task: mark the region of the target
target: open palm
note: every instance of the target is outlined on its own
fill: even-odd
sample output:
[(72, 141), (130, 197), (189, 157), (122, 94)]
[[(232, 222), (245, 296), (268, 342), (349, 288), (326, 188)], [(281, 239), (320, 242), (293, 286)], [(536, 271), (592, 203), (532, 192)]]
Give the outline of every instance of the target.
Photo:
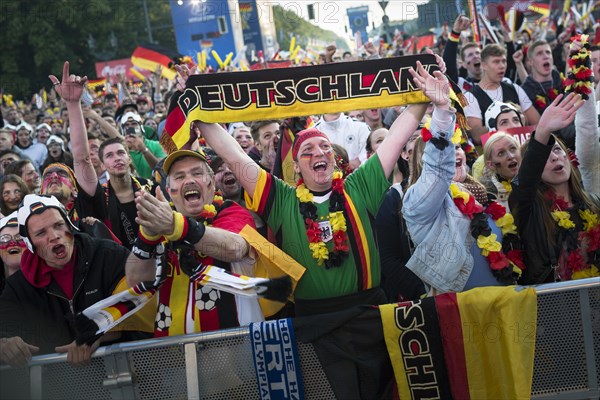
[(577, 111), (584, 103), (581, 99), (580, 95), (572, 92), (565, 97), (561, 94), (545, 109), (538, 124), (538, 129), (543, 128), (548, 131), (553, 132), (564, 128), (570, 124), (574, 119)]
[(428, 72), (418, 60), (417, 62), (417, 70), (410, 68), (409, 71), (413, 77), (413, 80), (416, 86), (431, 100), (433, 104), (439, 107), (450, 103), (450, 88), (448, 80), (441, 71), (434, 71), (433, 76)]

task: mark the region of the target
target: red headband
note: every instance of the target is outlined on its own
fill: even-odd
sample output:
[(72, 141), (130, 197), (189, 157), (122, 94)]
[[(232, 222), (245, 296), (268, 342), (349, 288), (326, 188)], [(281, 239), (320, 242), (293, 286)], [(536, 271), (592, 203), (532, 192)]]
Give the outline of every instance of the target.
[(330, 141), (327, 135), (315, 128), (310, 128), (302, 131), (297, 134), (292, 148), (292, 156), (294, 161), (297, 161), (297, 157), (299, 149), (302, 143), (306, 140), (315, 137), (322, 137)]

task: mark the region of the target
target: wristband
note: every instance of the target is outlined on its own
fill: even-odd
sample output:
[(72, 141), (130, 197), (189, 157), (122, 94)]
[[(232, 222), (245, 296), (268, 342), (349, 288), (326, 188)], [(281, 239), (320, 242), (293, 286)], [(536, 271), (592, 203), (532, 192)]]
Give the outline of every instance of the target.
[(144, 239), (141, 233), (140, 233), (134, 242), (131, 252), (136, 256), (141, 259), (147, 260), (155, 256), (157, 246), (162, 242), (160, 240), (156, 241), (148, 241)]
[(204, 223), (199, 222), (192, 218), (186, 218), (188, 226), (187, 233), (183, 238), (184, 241), (192, 245), (194, 245), (200, 241), (204, 235), (206, 230)]
[(199, 222), (192, 218), (186, 217), (179, 213), (175, 212), (175, 220), (176, 220), (174, 232), (170, 235), (166, 236), (166, 239), (172, 242), (182, 241), (192, 245), (194, 245), (200, 241), (204, 235), (206, 228), (204, 224)]
[(174, 228), (172, 233), (168, 235), (165, 235), (165, 237), (168, 241), (173, 242), (178, 241), (187, 234), (187, 221), (185, 217), (180, 213), (175, 211), (173, 212), (174, 224)]
[(460, 38), (460, 33), (458, 33), (452, 30), (449, 36), (449, 40), (455, 42), (459, 42)]

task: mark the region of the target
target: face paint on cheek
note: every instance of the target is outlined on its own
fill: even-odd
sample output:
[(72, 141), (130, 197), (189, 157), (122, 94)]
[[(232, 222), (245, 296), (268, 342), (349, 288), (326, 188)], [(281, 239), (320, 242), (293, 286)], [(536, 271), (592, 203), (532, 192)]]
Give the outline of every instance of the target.
[(300, 159), (305, 160), (309, 160), (312, 156), (312, 154), (301, 154), (300, 157)]
[(169, 193), (171, 198), (177, 198), (181, 197), (179, 189), (169, 189)]
[[(70, 179), (60, 175), (58, 175), (58, 178), (62, 185), (71, 188), (73, 188), (73, 184)], [(45, 191), (49, 185), (53, 182), (53, 179), (49, 178), (45, 178), (42, 184), (42, 191)]]
[(0, 244), (0, 250), (4, 251), (7, 250), (12, 247), (18, 247), (25, 248), (26, 246), (24, 242), (22, 241), (16, 241), (12, 240), (12, 241), (5, 243)]
[(333, 149), (331, 148), (326, 150), (325, 149), (324, 154), (325, 154), (329, 156), (330, 155), (333, 153)]

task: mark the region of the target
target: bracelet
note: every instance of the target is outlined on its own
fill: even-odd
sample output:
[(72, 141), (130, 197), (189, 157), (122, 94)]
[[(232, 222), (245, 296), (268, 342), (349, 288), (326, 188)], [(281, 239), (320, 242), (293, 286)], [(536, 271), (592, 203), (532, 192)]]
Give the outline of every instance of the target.
[(152, 241), (146, 240), (140, 232), (134, 242), (131, 252), (136, 256), (141, 259), (147, 260), (151, 258), (155, 255), (157, 246), (161, 243), (161, 240), (156, 241)]
[(148, 150), (147, 146), (143, 152), (143, 154), (144, 154), (148, 153), (149, 149)]

